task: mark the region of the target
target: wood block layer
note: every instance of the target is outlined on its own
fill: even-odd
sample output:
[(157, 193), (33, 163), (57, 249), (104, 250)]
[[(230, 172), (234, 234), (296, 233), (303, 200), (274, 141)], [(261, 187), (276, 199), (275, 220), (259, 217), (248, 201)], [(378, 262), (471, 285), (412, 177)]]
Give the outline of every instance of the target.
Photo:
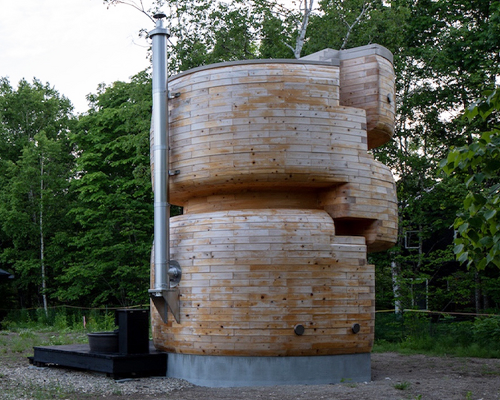
[(395, 102), (394, 96), (395, 90), (394, 73), (392, 63), (380, 55), (373, 54), (341, 61), (340, 74), (340, 104), (351, 107), (359, 107), (366, 111), (367, 120), (368, 148), (374, 148), (382, 145), (391, 139), (394, 132)]
[[(172, 317), (167, 325), (160, 322), (158, 314), (153, 313), (154, 338), (159, 348), (168, 351), (193, 354), (266, 356), (345, 354), (370, 351), (373, 341), (374, 289), (374, 267), (366, 264), (366, 249), (363, 238), (335, 236), (334, 223), (325, 211), (271, 209), (189, 214), (172, 218), (172, 257), (183, 266), (183, 277), (180, 285), (181, 299), (181, 323), (177, 324)], [(299, 324), (305, 327), (305, 335), (299, 336), (294, 333), (294, 326)], [(361, 333), (355, 334), (350, 330), (355, 322), (361, 325)]]
[(393, 246), (397, 239), (397, 203), (395, 182), (389, 168), (372, 158), (366, 158), (366, 170), (372, 173), (362, 181), (352, 181), (321, 192), (319, 196), (320, 206), (331, 215), (335, 222), (337, 229), (341, 234), (360, 235), (365, 236), (368, 252), (373, 252), (385, 250)]

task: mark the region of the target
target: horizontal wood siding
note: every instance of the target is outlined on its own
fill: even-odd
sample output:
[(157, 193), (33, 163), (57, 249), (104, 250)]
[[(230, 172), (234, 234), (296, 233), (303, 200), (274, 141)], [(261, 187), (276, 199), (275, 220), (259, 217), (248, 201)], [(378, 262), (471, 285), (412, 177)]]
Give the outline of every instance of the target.
[[(190, 354), (258, 356), (327, 355), (369, 352), (374, 342), (374, 267), (366, 262), (366, 252), (389, 248), (396, 240), (397, 211), (393, 178), (389, 170), (367, 153), (368, 144), (380, 128), (385, 138), (391, 129), (394, 113), (383, 104), (384, 91), (390, 90), (392, 65), (376, 56), (344, 60), (340, 67), (333, 65), (272, 63), (266, 64), (228, 64), (186, 73), (170, 81), (169, 91), (181, 95), (169, 101), (170, 129), (170, 170), (180, 172), (169, 177), (170, 203), (184, 206), (184, 214), (171, 219), (171, 258), (179, 262), (183, 272), (180, 284), (180, 324), (171, 319), (163, 324), (153, 306), (152, 319), (155, 346), (161, 350)], [(296, 325), (303, 325), (306, 331), (300, 337), (293, 332)], [(342, 95), (344, 83), (348, 87), (351, 105)], [(351, 329), (354, 323), (360, 323), (361, 331), (355, 335)]]
[[(394, 179), (389, 168), (372, 158), (365, 158), (366, 165), (362, 170), (370, 173), (362, 180), (352, 180), (348, 183), (343, 184), (321, 192), (319, 198), (321, 208), (328, 212), (338, 225), (341, 221), (354, 225), (348, 230), (353, 234), (365, 236), (368, 252), (372, 252), (385, 250), (393, 246), (397, 239), (397, 225), (398, 221), (396, 189)], [(367, 224), (359, 223), (364, 220), (371, 221)]]
[(395, 100), (395, 93), (394, 70), (391, 62), (380, 55), (370, 55), (342, 60), (340, 68), (340, 104), (351, 107), (358, 107), (366, 110), (368, 141), (368, 149), (374, 148), (382, 145), (390, 140), (394, 132)]
[[(374, 267), (366, 264), (366, 249), (363, 238), (335, 236), (334, 223), (325, 211), (274, 209), (189, 214), (172, 218), (172, 257), (182, 265), (183, 273), (180, 289), (181, 295), (181, 323), (177, 324), (172, 318), (168, 324), (161, 323), (157, 314), (153, 313), (154, 337), (158, 347), (162, 350), (193, 354), (265, 356), (345, 354), (370, 351), (373, 342), (374, 284)], [(305, 326), (305, 334), (299, 337), (293, 332), (296, 324)], [(361, 325), (361, 333), (355, 334), (350, 330), (355, 322)]]
[(350, 160), (357, 162), (366, 151), (365, 112), (359, 108), (339, 107), (339, 68), (319, 65), (271, 64), (267, 65), (228, 66), (204, 71), (174, 79), (170, 85), (170, 92), (181, 93), (178, 98), (170, 101), (170, 168), (181, 172), (170, 179), (172, 203), (182, 205), (191, 197), (221, 190), (274, 187), (278, 184), (285, 187), (323, 187), (344, 181), (346, 172), (356, 173), (348, 164)]

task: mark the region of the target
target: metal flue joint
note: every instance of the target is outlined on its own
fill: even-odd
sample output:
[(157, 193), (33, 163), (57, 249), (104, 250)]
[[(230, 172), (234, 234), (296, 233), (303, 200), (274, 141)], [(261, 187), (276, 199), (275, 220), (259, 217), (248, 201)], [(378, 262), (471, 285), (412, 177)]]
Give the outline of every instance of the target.
[(168, 273), (169, 279), (169, 284), (170, 288), (175, 288), (179, 283), (181, 279), (182, 275), (182, 271), (180, 266), (178, 262), (174, 260), (170, 260)]

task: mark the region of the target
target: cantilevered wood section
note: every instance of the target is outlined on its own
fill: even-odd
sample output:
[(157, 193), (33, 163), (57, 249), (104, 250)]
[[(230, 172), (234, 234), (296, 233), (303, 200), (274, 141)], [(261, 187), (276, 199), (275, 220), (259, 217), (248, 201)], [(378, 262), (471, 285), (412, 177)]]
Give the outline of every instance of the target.
[[(168, 324), (163, 324), (156, 313), (154, 317), (154, 335), (157, 346), (162, 350), (193, 354), (267, 356), (343, 354), (370, 351), (373, 340), (374, 276), (373, 266), (366, 263), (366, 250), (363, 238), (335, 236), (334, 223), (325, 211), (275, 209), (189, 214), (173, 218), (172, 231), (172, 257), (182, 265), (183, 275), (181, 286), (181, 323), (177, 324), (172, 318)], [(305, 333), (300, 337), (294, 333), (294, 326), (299, 324), (305, 327)], [(352, 333), (352, 325), (359, 322), (362, 330), (357, 334)]]
[(367, 119), (368, 147), (370, 149), (383, 145), (392, 138), (394, 131), (395, 104), (394, 95), (395, 86), (392, 62), (379, 55), (373, 54), (350, 58), (346, 58), (341, 61), (340, 78), (340, 104), (352, 107), (358, 107), (365, 110)]
[(390, 140), (394, 131), (395, 101), (394, 96), (395, 86), (392, 54), (385, 47), (375, 44), (368, 45), (339, 51), (328, 48), (302, 58), (305, 62), (310, 61), (329, 63), (333, 65), (340, 65), (340, 105), (365, 109), (367, 118), (368, 149), (380, 146)]
[[(180, 284), (180, 324), (172, 318), (164, 324), (156, 311), (152, 311), (154, 343), (157, 348), (171, 352), (202, 355), (261, 356), (329, 355), (370, 352), (373, 343), (374, 321), (374, 267), (366, 262), (366, 252), (388, 249), (396, 241), (397, 213), (394, 180), (388, 168), (373, 159), (366, 150), (389, 139), (393, 131), (394, 107), (388, 100), (393, 94), (392, 65), (385, 49), (377, 46), (342, 52), (327, 50), (309, 60), (265, 60), (219, 64), (189, 71), (169, 80), (169, 112), (170, 150), (170, 203), (184, 206), (184, 214), (171, 219), (171, 257), (183, 268)], [(302, 336), (293, 332), (297, 324), (305, 328)], [(360, 326), (359, 334), (352, 331), (355, 324)]]
[(385, 250), (393, 246), (397, 237), (397, 203), (395, 183), (389, 168), (369, 156), (364, 160), (365, 168), (360, 169), (358, 176), (352, 178), (349, 182), (321, 192), (319, 197), (321, 207), (329, 213), (335, 222), (337, 233), (341, 235), (365, 236), (368, 252), (373, 252)]

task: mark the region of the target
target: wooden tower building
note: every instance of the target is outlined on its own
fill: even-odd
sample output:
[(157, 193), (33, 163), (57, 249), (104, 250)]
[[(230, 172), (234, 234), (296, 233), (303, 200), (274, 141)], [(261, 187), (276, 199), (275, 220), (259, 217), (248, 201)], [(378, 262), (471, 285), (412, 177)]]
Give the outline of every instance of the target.
[(193, 69), (169, 79), (170, 203), (183, 206), (184, 214), (170, 219), (170, 257), (181, 265), (182, 278), (178, 286), (179, 322), (170, 316), (165, 323), (154, 307), (152, 314), (153, 336), (156, 349), (168, 352), (168, 376), (184, 378), (194, 383), (209, 386), (269, 385), (291, 383), (334, 383), (344, 379), (370, 381), (370, 354), (374, 338), (375, 295), (374, 266), (367, 263), (367, 252), (386, 250), (396, 242), (397, 210), (395, 184), (390, 170), (372, 157), (368, 150), (390, 141), (394, 127), (394, 76), (391, 53), (378, 44), (340, 51), (328, 49), (297, 60), (250, 60), (215, 64)]

